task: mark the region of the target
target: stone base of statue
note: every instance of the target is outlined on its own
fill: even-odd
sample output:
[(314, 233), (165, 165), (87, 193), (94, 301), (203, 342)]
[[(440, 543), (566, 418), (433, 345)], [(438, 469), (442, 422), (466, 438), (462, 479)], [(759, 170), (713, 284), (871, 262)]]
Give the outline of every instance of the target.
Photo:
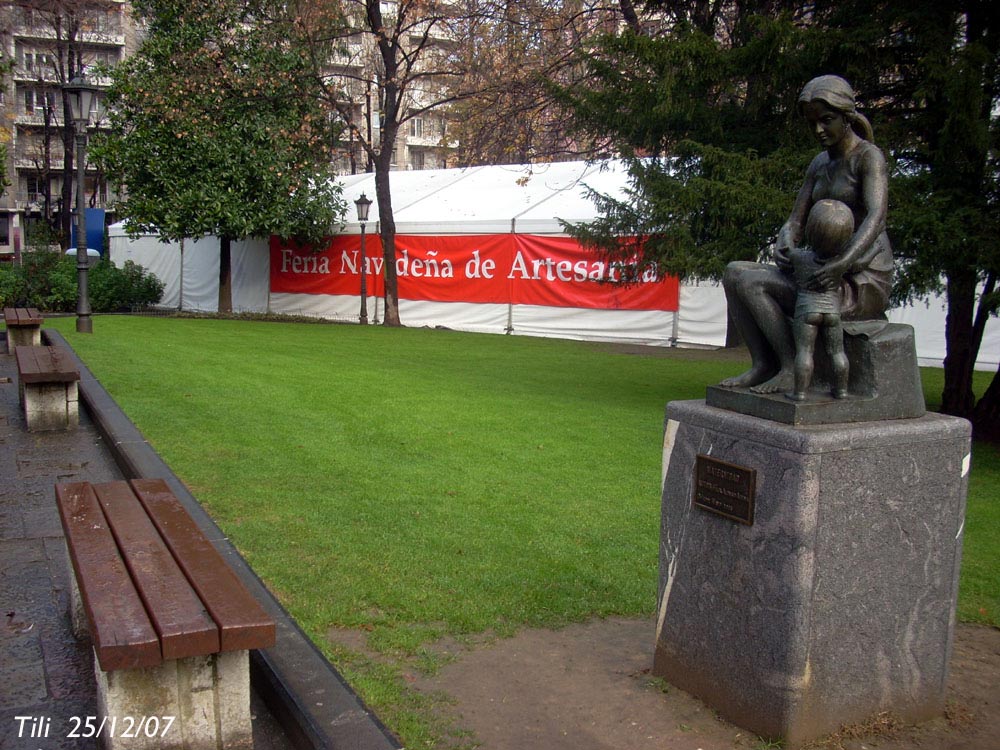
[(935, 414), (909, 419), (804, 427), (794, 427), (689, 401), (668, 405), (664, 445), (659, 597), (654, 673), (705, 701), (724, 718), (759, 735), (798, 744), (884, 711), (916, 723), (939, 714), (944, 706), (946, 676), (952, 644), (970, 450), (970, 427), (967, 421)]
[(798, 425), (828, 424), (886, 419), (907, 419), (924, 415), (925, 406), (917, 360), (913, 328), (904, 324), (891, 324), (885, 321), (844, 322), (844, 347), (850, 363), (847, 399), (834, 399), (831, 394), (832, 375), (828, 356), (822, 346), (817, 346), (815, 373), (806, 401), (792, 401), (783, 393), (761, 395), (744, 388), (707, 387), (706, 399), (708, 405), (784, 423)]

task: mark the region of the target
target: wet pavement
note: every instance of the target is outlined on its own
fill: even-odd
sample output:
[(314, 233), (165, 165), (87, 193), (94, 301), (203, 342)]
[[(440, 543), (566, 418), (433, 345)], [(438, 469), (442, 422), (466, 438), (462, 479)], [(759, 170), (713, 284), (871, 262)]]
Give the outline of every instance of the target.
[[(19, 404), (16, 366), (13, 355), (7, 351), (4, 332), (0, 332), (0, 750), (55, 750), (97, 747), (95, 740), (88, 736), (87, 718), (98, 716), (91, 646), (76, 641), (71, 632), (69, 616), (69, 572), (62, 531), (54, 499), (54, 484), (69, 481), (103, 482), (124, 478), (86, 409), (81, 406), (80, 427), (72, 431), (27, 433)], [(253, 701), (255, 747), (259, 750), (277, 750), (292, 746), (263, 703), (255, 696)]]

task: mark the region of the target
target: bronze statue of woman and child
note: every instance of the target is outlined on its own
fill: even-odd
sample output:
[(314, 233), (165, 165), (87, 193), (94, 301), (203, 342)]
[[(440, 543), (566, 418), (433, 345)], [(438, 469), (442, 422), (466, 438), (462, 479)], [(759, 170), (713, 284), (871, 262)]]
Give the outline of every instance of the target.
[(786, 394), (791, 400), (804, 401), (813, 373), (813, 357), (817, 339), (822, 340), (832, 365), (832, 397), (845, 398), (848, 394), (848, 361), (844, 352), (843, 321), (884, 319), (891, 289), (893, 261), (891, 247), (885, 232), (888, 195), (888, 174), (884, 154), (874, 145), (871, 124), (856, 109), (854, 91), (842, 77), (827, 75), (812, 79), (802, 90), (797, 106), (823, 148), (810, 165), (790, 215), (779, 232), (772, 250), (774, 264), (735, 262), (728, 265), (723, 282), (731, 316), (751, 355), (751, 369), (719, 384), (725, 388), (747, 388), (757, 394)]

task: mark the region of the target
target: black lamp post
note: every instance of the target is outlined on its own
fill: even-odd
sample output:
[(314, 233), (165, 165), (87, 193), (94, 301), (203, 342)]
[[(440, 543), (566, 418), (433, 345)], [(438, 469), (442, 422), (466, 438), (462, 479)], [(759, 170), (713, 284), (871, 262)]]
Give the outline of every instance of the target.
[(359, 321), (360, 325), (367, 325), (368, 321), (367, 309), (366, 260), (365, 232), (369, 211), (372, 201), (363, 194), (355, 201), (358, 221), (361, 226), (361, 282), (360, 287), (361, 303)]
[(76, 331), (89, 334), (93, 331), (87, 279), (89, 260), (87, 250), (84, 183), (87, 132), (90, 122), (90, 114), (97, 97), (98, 87), (89, 82), (84, 75), (80, 74), (65, 85), (64, 89), (69, 95), (76, 135), (75, 141), (77, 154), (77, 194), (76, 198), (77, 218), (77, 254), (78, 292)]

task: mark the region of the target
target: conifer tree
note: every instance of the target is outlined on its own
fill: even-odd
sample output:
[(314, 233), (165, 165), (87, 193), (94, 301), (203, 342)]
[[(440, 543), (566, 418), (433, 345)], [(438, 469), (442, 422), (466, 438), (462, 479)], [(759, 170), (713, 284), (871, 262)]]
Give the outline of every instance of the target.
[[(850, 80), (893, 168), (890, 194), (889, 231), (898, 263), (895, 297), (900, 301), (943, 290), (948, 303), (943, 411), (972, 419), (979, 437), (1000, 435), (1000, 371), (978, 403), (972, 388), (972, 373), (987, 319), (1000, 311), (997, 182), (1000, 16), (982, 0), (914, 0), (908, 3), (846, 1), (835, 3), (778, 2), (658, 4), (666, 12), (677, 13), (677, 24), (668, 34), (652, 37), (630, 29), (601, 38), (580, 57), (591, 80), (589, 87), (557, 90), (585, 131), (612, 139), (631, 172), (631, 192), (625, 202), (595, 195), (602, 218), (589, 225), (569, 228), (578, 238), (621, 260), (656, 263), (660, 269), (680, 276), (718, 278), (730, 259), (759, 259), (783, 222), (806, 164), (816, 148), (799, 122), (794, 108), (800, 86), (816, 75), (834, 72)], [(641, 248), (620, 245), (622, 235), (649, 238)]]

